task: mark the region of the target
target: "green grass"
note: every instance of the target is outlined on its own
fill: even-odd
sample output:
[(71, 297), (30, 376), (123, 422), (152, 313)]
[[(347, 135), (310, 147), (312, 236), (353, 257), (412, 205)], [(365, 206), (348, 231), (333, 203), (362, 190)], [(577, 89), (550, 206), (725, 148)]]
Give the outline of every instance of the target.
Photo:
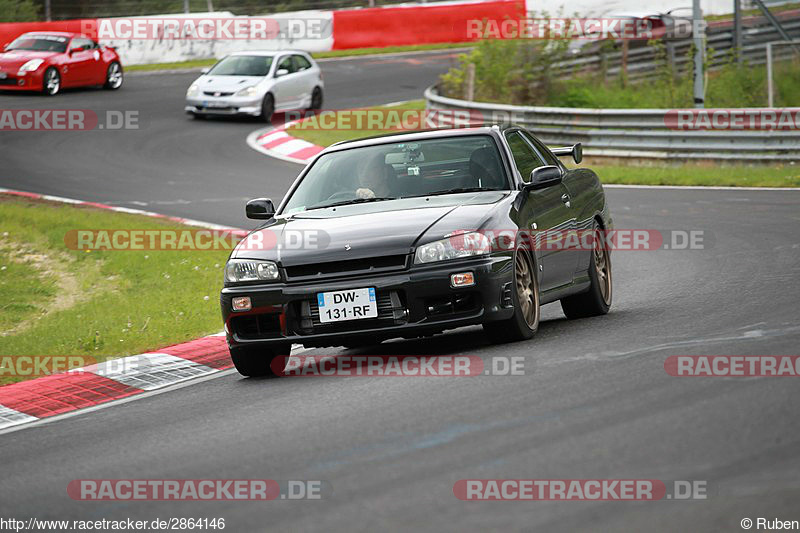
[[(361, 138), (395, 132), (399, 130), (371, 129), (324, 129), (319, 127), (319, 122), (317, 117), (311, 117), (287, 129), (292, 136), (304, 139), (317, 145), (326, 146), (342, 141)], [(410, 110), (421, 110), (425, 109), (425, 101), (421, 99), (407, 102), (394, 106), (377, 106), (366, 109), (399, 110), (397, 111)], [(323, 120), (320, 122), (324, 125), (327, 121)]]
[(48, 277), (41, 267), (29, 258), (23, 256), (16, 247), (7, 246), (8, 237), (1, 237), (0, 243), (0, 293), (3, 297), (0, 306), (0, 331), (8, 331), (18, 324), (32, 318), (44, 310), (42, 304), (55, 296), (55, 283), (53, 279)]
[[(441, 43), (435, 44), (400, 46), (377, 48), (363, 48), (347, 50), (340, 50), (312, 53), (313, 57), (317, 59), (349, 57), (377, 54), (387, 54), (420, 51), (429, 51), (455, 49), (470, 47), (472, 43)], [(173, 62), (126, 66), (125, 71), (151, 71), (181, 69), (197, 69), (214, 65), (218, 59), (201, 59), (178, 62)]]
[[(181, 225), (147, 217), (0, 196), (0, 223), (3, 229), (1, 263), (7, 269), (0, 271), (0, 300), (6, 304), (0, 310), (0, 355), (88, 355), (99, 360), (140, 353), (222, 330), (218, 295), (222, 284), (222, 269), (229, 253), (225, 250), (205, 251), (81, 251), (68, 249), (65, 243), (65, 233), (77, 229), (187, 229)], [(22, 379), (0, 374), (0, 385)], [(35, 257), (36, 267), (20, 258), (25, 255)]]
[(712, 166), (688, 163), (683, 165), (673, 166), (628, 166), (595, 164), (585, 165), (595, 170), (605, 184), (671, 185), (706, 186), (723, 186), (792, 187), (800, 187), (800, 165), (760, 165), (756, 166), (738, 165), (718, 165)]

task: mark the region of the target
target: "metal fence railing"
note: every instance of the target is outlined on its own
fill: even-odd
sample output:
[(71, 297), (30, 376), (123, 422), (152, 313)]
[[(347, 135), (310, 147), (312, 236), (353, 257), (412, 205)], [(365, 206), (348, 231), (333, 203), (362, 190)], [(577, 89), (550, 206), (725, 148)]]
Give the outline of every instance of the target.
[[(609, 52), (581, 55), (558, 62), (553, 67), (556, 72), (563, 74), (585, 72), (604, 72), (606, 77), (610, 79), (619, 75), (622, 70), (623, 53), (618, 50)], [(776, 29), (770, 25), (764, 24), (746, 29), (741, 54), (742, 58), (752, 65), (761, 65), (766, 62), (765, 45), (769, 42), (780, 41), (782, 38)], [(632, 80), (640, 79), (651, 74), (658, 66), (656, 50), (648, 45), (628, 50), (627, 59), (627, 77)], [(709, 59), (709, 67), (713, 70), (723, 65), (728, 59), (728, 55), (733, 47), (733, 32), (731, 28), (709, 28), (707, 36), (707, 47), (715, 52)], [(665, 53), (677, 73), (690, 69), (692, 60), (689, 55), (692, 44), (692, 38), (665, 40)], [(792, 39), (800, 39), (800, 18), (795, 17), (782, 22), (783, 27)], [(796, 57), (797, 52), (790, 47), (783, 47), (776, 51), (775, 60)]]
[[(800, 162), (800, 130), (727, 130), (677, 131), (668, 127), (667, 113), (671, 110), (661, 109), (593, 109), (517, 106), (466, 101), (441, 96), (434, 85), (425, 91), (426, 107), (429, 111), (463, 111), (472, 123), (477, 120), (485, 124), (512, 121), (530, 129), (549, 145), (567, 145), (579, 142), (584, 143), (584, 153), (589, 156), (636, 158), (747, 161)], [(792, 115), (800, 114), (800, 108), (791, 108)], [(441, 116), (455, 117), (450, 112)]]

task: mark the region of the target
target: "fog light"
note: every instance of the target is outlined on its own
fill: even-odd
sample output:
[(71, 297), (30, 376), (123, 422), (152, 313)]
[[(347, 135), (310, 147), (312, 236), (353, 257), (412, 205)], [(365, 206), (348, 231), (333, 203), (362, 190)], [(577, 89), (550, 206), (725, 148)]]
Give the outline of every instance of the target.
[(24, 86), (25, 84), (25, 80), (23, 79), (19, 79), (18, 81), (18, 85), (20, 86)]
[(252, 306), (250, 297), (236, 297), (232, 299), (232, 307), (233, 311), (244, 311), (251, 310)]
[(457, 273), (451, 275), (451, 287), (455, 288), (460, 287), (471, 286), (475, 284), (474, 280), (474, 276), (472, 272), (465, 272), (463, 273)]

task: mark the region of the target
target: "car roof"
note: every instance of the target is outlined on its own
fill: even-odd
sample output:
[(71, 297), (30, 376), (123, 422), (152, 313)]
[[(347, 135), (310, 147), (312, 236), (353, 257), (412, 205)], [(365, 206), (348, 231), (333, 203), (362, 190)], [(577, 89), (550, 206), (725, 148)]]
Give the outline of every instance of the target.
[(248, 51), (242, 51), (232, 52), (229, 56), (274, 56), (284, 54), (294, 54), (298, 55), (309, 56), (310, 55), (306, 52), (298, 50), (252, 50)]
[(404, 132), (383, 134), (359, 139), (338, 142), (326, 148), (323, 152), (330, 152), (354, 148), (397, 142), (408, 142), (431, 139), (460, 136), (485, 135), (490, 135), (497, 136), (502, 131), (516, 127), (511, 125), (494, 125), (490, 126), (467, 127), (451, 128), (441, 128), (421, 130), (410, 132)]
[(81, 34), (71, 32), (51, 31), (29, 31), (31, 32), (26, 32), (20, 35), (21, 36), (26, 35), (24, 36), (44, 35), (64, 37), (87, 37)]

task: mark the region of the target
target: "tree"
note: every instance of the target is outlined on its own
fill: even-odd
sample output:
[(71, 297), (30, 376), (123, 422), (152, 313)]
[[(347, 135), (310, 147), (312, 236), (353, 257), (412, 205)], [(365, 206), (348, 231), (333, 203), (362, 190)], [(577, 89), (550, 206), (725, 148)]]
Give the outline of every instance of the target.
[(0, 22), (19, 22), (34, 21), (38, 19), (38, 15), (37, 10), (32, 0), (0, 0)]

